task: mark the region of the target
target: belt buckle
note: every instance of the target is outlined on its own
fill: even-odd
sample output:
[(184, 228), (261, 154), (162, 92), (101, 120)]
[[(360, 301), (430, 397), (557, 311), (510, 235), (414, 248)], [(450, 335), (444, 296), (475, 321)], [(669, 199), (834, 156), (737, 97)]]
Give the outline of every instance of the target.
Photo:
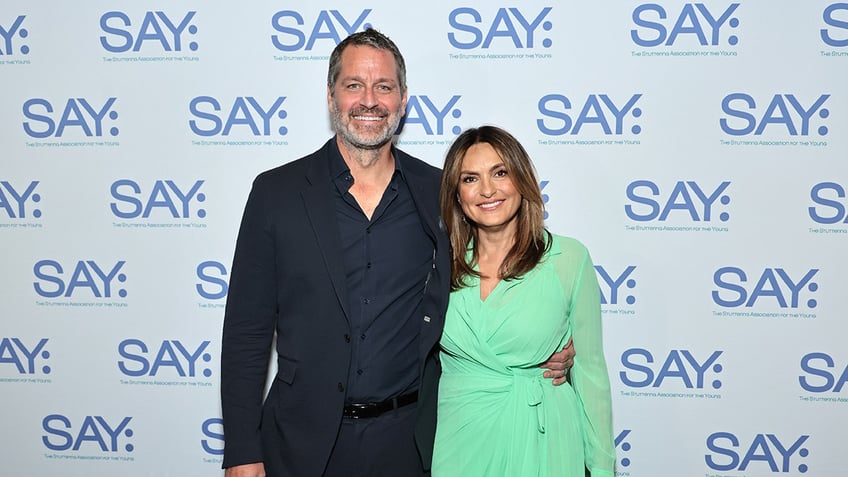
[(372, 413), (377, 409), (377, 403), (354, 403), (347, 406), (349, 410), (348, 417), (354, 419), (358, 419), (366, 416), (369, 412)]

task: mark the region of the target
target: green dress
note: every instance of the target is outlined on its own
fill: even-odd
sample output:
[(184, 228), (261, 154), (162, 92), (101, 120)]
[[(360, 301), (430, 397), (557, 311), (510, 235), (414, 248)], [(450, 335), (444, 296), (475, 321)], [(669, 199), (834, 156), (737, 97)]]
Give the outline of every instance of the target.
[[(439, 388), (438, 419), (432, 477), (584, 477), (584, 466), (590, 470), (592, 477), (613, 477), (615, 461), (611, 419), (611, 393), (601, 340), (600, 296), (596, 275), (588, 251), (579, 241), (554, 235), (551, 249), (539, 265), (519, 280), (500, 281), (484, 302), (480, 297), (479, 279), (472, 279), (471, 285), (451, 293), (441, 345), (442, 374)], [(554, 387), (538, 366), (568, 341), (572, 336), (576, 355), (569, 383)]]

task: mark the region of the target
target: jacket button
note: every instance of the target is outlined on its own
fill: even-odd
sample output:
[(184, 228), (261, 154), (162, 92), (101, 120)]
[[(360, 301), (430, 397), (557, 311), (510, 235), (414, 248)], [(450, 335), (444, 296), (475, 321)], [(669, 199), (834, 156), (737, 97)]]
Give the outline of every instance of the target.
[(344, 337), (345, 342), (348, 343), (351, 341), (351, 338), (349, 334), (345, 334)]
[(344, 392), (344, 387), (342, 383), (340, 381), (337, 385), (337, 388), (339, 392)]

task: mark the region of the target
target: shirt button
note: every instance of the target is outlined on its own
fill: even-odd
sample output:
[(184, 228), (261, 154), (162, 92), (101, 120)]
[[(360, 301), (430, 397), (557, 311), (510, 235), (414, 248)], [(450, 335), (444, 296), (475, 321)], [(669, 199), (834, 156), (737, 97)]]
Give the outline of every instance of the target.
[(371, 262), (368, 262), (366, 266), (369, 270), (372, 266)]
[(344, 337), (345, 342), (348, 343), (350, 342), (351, 338), (349, 334), (345, 334)]
[(358, 375), (362, 375), (363, 374), (363, 370), (359, 369), (356, 371)]
[(366, 335), (364, 334), (363, 334), (359, 337), (363, 340), (367, 339), (366, 338)]
[(366, 298), (364, 298), (363, 301), (364, 304), (370, 304), (370, 299)]

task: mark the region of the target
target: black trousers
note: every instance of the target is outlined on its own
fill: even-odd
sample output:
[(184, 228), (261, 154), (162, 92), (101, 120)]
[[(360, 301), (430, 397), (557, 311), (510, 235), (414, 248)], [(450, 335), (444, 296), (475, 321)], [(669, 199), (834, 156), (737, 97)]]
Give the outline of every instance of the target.
[(420, 477), (425, 475), (413, 437), (416, 415), (416, 405), (412, 404), (386, 413), (375, 418), (357, 419), (344, 418), (340, 430), (323, 477)]

